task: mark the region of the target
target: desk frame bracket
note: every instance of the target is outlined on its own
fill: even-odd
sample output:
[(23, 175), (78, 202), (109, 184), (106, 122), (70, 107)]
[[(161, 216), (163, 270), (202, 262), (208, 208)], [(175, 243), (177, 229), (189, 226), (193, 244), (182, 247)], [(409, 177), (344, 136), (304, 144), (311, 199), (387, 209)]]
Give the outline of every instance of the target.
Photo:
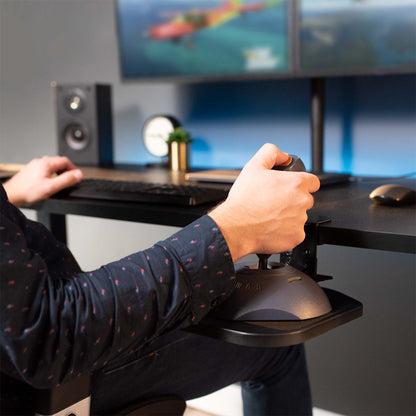
[(305, 273), (316, 281), (318, 282), (332, 279), (332, 276), (318, 275), (317, 272), (317, 247), (319, 243), (318, 238), (318, 227), (322, 224), (330, 222), (330, 218), (322, 216), (310, 216), (305, 226), (305, 240), (299, 245), (289, 252), (280, 253), (280, 261), (285, 264), (287, 264)]

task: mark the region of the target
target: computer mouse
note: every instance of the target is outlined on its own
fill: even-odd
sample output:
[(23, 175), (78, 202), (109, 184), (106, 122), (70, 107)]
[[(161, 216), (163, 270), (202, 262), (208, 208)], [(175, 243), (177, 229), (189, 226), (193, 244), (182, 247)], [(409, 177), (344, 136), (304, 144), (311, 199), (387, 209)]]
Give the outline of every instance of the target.
[(211, 316), (222, 319), (238, 321), (289, 321), (309, 319), (321, 316), (330, 312), (332, 308), (325, 293), (318, 283), (304, 273), (290, 266), (279, 263), (272, 263), (270, 268), (266, 270), (261, 270), (258, 265), (241, 265), (236, 275), (234, 292), (220, 305), (211, 311)]
[(416, 203), (416, 191), (410, 188), (401, 185), (393, 184), (386, 184), (376, 188), (370, 193), (369, 197), (374, 203), (379, 205), (398, 206), (403, 206), (412, 204)]

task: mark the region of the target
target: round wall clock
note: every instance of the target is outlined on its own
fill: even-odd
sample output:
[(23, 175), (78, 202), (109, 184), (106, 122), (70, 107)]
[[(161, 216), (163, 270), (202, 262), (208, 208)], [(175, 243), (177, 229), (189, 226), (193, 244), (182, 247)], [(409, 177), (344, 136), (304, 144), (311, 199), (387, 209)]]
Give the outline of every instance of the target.
[(163, 157), (168, 155), (168, 145), (166, 142), (170, 134), (175, 128), (180, 126), (180, 123), (174, 117), (165, 115), (156, 115), (148, 119), (145, 123), (143, 129), (143, 139), (146, 149), (153, 155), (159, 157)]

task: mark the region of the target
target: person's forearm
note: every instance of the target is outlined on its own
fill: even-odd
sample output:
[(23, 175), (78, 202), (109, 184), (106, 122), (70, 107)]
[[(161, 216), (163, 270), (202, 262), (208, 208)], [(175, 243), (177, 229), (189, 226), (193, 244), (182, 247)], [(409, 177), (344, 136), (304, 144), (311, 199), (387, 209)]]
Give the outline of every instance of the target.
[[(3, 214), (0, 229), (1, 245), (7, 248), (13, 237), (13, 251), (5, 250), (1, 258), (1, 305), (8, 305), (2, 316), (3, 347), (1, 361), (1, 371), (22, 379), (37, 387), (48, 388), (74, 377), (78, 374), (99, 368), (119, 354), (136, 349), (161, 333), (198, 322), (210, 309), (212, 304), (226, 297), (233, 289), (232, 281), (234, 269), (228, 249), (219, 229), (211, 219), (206, 217), (182, 230), (170, 238), (145, 251), (139, 252), (91, 272), (67, 274), (71, 258), (53, 256), (46, 261), (36, 250), (34, 241), (27, 245), (24, 223), (18, 225)], [(40, 362), (45, 364), (32, 365)]]

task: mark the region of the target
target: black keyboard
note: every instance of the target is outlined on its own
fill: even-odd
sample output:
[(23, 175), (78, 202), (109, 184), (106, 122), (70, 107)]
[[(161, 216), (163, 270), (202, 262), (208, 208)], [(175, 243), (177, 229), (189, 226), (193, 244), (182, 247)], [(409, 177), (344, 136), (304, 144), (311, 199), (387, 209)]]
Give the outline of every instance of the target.
[(173, 204), (185, 206), (192, 206), (210, 202), (213, 203), (223, 200), (227, 197), (228, 191), (224, 188), (211, 188), (202, 186), (188, 185), (179, 185), (155, 183), (132, 181), (118, 181), (95, 179), (84, 179), (81, 183), (64, 191), (64, 195), (78, 198), (91, 199), (99, 199), (117, 201), (122, 201), (141, 202), (163, 204)]

